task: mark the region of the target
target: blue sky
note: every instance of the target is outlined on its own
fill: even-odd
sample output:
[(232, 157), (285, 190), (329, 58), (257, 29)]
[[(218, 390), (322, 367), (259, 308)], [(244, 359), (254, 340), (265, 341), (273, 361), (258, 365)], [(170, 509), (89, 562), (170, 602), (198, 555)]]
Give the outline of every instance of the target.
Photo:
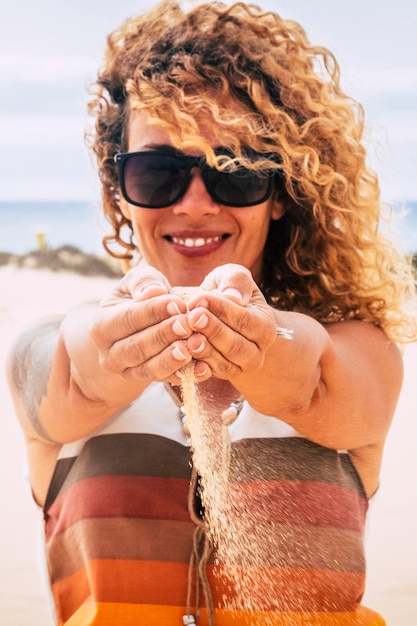
[[(87, 86), (92, 82), (103, 53), (106, 34), (127, 17), (151, 5), (148, 0), (21, 0), (7, 5), (0, 22), (0, 200), (57, 200), (74, 199), (95, 201), (99, 195), (96, 177), (83, 137), (86, 121)], [(335, 0), (265, 0), (260, 4), (265, 8), (273, 8), (285, 17), (300, 21), (313, 43), (326, 45), (335, 53), (341, 65), (344, 89), (366, 107), (369, 141), (369, 162), (379, 173), (384, 200), (417, 200), (417, 39), (415, 32), (417, 21), (417, 4), (404, 0), (352, 0), (342, 3)]]

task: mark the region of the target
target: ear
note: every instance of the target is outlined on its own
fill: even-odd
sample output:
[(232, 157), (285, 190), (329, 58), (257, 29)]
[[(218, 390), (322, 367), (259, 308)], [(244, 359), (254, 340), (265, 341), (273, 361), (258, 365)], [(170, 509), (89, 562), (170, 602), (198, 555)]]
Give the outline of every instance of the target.
[(127, 220), (131, 221), (131, 216), (132, 208), (130, 204), (120, 195), (120, 199), (118, 203), (120, 211), (121, 211), (123, 215)]
[(271, 215), (271, 219), (274, 220), (278, 220), (283, 216), (285, 212), (284, 205), (281, 201), (277, 200), (272, 201)]

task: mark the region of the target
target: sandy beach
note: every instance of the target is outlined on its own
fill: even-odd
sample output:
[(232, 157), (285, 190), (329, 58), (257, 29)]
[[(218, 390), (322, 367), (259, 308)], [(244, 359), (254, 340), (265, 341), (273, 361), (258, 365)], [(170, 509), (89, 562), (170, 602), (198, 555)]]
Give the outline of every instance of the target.
[[(81, 302), (101, 297), (115, 281), (107, 278), (89, 278), (69, 273), (40, 270), (20, 269), (7, 265), (0, 268), (0, 453), (2, 504), (0, 522), (0, 625), (5, 626), (51, 626), (39, 565), (38, 542), (41, 519), (38, 511), (31, 500), (26, 479), (25, 454), (22, 435), (16, 420), (6, 386), (4, 371), (5, 356), (13, 340), (21, 330), (37, 319), (57, 313), (64, 313)], [(371, 504), (367, 533), (368, 581), (364, 603), (378, 611), (384, 616), (389, 626), (417, 626), (417, 543), (415, 539), (417, 524), (417, 491), (415, 484), (417, 473), (417, 345), (413, 344), (405, 350), (405, 380), (395, 419), (387, 443), (381, 478), (381, 488)]]

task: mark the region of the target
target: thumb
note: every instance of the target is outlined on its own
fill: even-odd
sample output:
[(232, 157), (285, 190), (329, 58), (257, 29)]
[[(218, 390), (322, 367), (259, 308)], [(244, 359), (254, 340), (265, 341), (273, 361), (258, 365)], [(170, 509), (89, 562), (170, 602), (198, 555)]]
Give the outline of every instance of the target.
[(130, 299), (139, 302), (153, 297), (170, 293), (171, 289), (170, 284), (163, 274), (153, 267), (146, 266), (133, 268), (129, 270), (119, 283), (107, 297), (102, 300), (102, 306), (111, 306), (121, 301)]
[(251, 272), (246, 268), (236, 264), (227, 264), (216, 268), (206, 276), (201, 286), (204, 289), (209, 291), (216, 290), (218, 294), (229, 299), (238, 304), (245, 306), (249, 303), (255, 287)]

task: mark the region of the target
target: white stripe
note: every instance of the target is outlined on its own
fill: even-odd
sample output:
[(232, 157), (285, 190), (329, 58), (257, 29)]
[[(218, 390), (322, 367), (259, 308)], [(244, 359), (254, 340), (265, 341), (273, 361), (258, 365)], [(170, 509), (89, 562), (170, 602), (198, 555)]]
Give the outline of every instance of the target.
[[(170, 439), (186, 446), (190, 445), (189, 441), (185, 435), (179, 415), (178, 407), (162, 383), (152, 383), (136, 401), (118, 413), (102, 427), (83, 439), (64, 445), (59, 455), (59, 459), (77, 456), (88, 439), (95, 436), (103, 434), (134, 433), (159, 435)], [(245, 402), (238, 418), (229, 428), (231, 440), (236, 441), (247, 438), (278, 438), (300, 436), (291, 426), (276, 418), (260, 414)]]

